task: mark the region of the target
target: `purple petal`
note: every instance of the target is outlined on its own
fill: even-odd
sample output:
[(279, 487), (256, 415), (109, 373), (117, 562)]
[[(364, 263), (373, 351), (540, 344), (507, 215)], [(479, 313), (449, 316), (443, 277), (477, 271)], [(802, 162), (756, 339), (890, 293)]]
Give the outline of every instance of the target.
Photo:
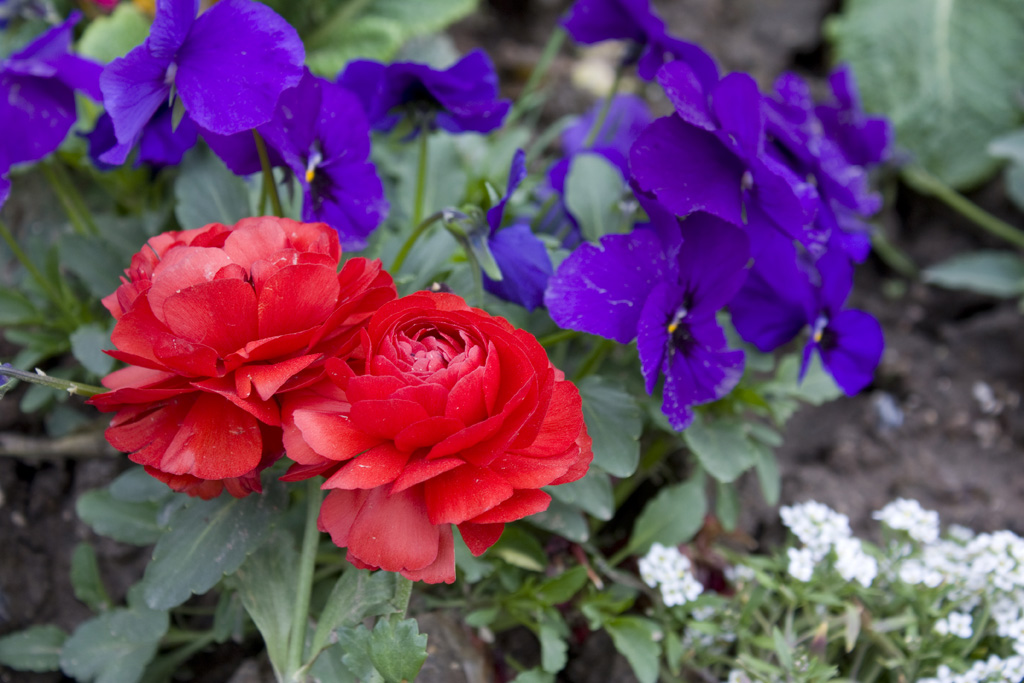
[(76, 120), (75, 100), (73, 91), (56, 79), (40, 78), (13, 73), (0, 73), (0, 131), (4, 131), (0, 136), (0, 170), (5, 172), (13, 164), (39, 160), (57, 149)]
[(808, 238), (807, 229), (811, 222), (818, 199), (817, 193), (812, 186), (798, 178), (790, 171), (768, 155), (764, 155), (751, 169), (753, 184), (748, 203), (755, 204), (783, 233), (805, 243)]
[(667, 282), (659, 282), (652, 288), (641, 309), (636, 332), (638, 353), (647, 393), (652, 394), (664, 364), (666, 355), (671, 340), (668, 326), (685, 295), (685, 291), (679, 287)]
[(369, 158), (371, 142), (369, 123), (358, 99), (354, 94), (342, 87), (328, 82), (321, 82), (322, 104), (314, 135), (321, 143), (325, 160), (344, 156), (361, 162)]
[(80, 12), (72, 12), (64, 22), (48, 30), (36, 38), (23, 48), (15, 53), (11, 54), (7, 62), (27, 61), (44, 62), (58, 58), (68, 52), (72, 38), (72, 29), (80, 20), (82, 16)]
[(221, 0), (196, 20), (187, 39), (178, 52), (175, 84), (188, 113), (199, 126), (217, 134), (228, 135), (255, 128), (271, 120), (282, 92), (298, 83), (303, 74), (304, 48), (295, 30), (268, 6), (244, 0)]
[[(634, 8), (614, 0), (577, 0), (560, 22), (577, 43), (592, 44), (609, 40), (632, 40), (636, 42), (645, 42), (647, 36), (633, 15)], [(633, 6), (643, 7), (647, 2), (632, 2)]]
[(708, 214), (696, 212), (681, 222), (682, 244), (676, 260), (680, 282), (685, 283), (688, 292), (692, 299), (690, 310), (693, 315), (710, 315), (727, 304), (740, 288), (747, 275), (746, 265), (750, 257), (749, 239), (742, 230), (727, 222)]
[(732, 391), (742, 377), (746, 359), (742, 351), (714, 350), (704, 347), (696, 347), (689, 356), (678, 353), (670, 355), (666, 371), (662, 410), (674, 428), (681, 431), (687, 427), (692, 420), (691, 406), (718, 400)]
[(682, 62), (673, 62), (666, 65), (658, 72), (657, 79), (676, 112), (684, 121), (708, 131), (714, 131), (717, 127), (708, 107), (708, 96), (692, 68)]
[(102, 92), (99, 85), (99, 79), (103, 69), (103, 65), (71, 54), (63, 55), (56, 61), (57, 77), (61, 82), (75, 90), (81, 91), (97, 102), (102, 102)]
[[(492, 237), (500, 227), (503, 219), (505, 207), (509, 198), (518, 187), (527, 174), (525, 164), (525, 152), (519, 148), (514, 155), (510, 169), (506, 192), (496, 205), (489, 209), (486, 214)], [(564, 176), (562, 182), (564, 183)]]
[(353, 163), (340, 158), (318, 168), (314, 181), (306, 186), (303, 207), (303, 221), (324, 221), (338, 232), (342, 246), (349, 251), (365, 248), (367, 238), (380, 224), (388, 212), (388, 203), (384, 195), (383, 187), (373, 164), (361, 162)]
[[(278, 150), (289, 164), (294, 164), (297, 159), (304, 165), (315, 140), (321, 139), (333, 140), (335, 135), (339, 140), (337, 148), (350, 151), (361, 160), (365, 160), (368, 150), (369, 131), (364, 112), (356, 97), (336, 84), (314, 76), (306, 69), (298, 85), (283, 92), (278, 102), (274, 118), (259, 129), (269, 146)], [(332, 95), (327, 97), (324, 90), (330, 90)], [(324, 156), (333, 156), (328, 151)], [(342, 94), (334, 96), (335, 91)]]
[(484, 274), (484, 286), (486, 290), (502, 299), (516, 303), (531, 311), (543, 304), (545, 290), (552, 275), (552, 267), (545, 244), (531, 231), (529, 224), (518, 223), (497, 231), (489, 240), (489, 247), (502, 273), (502, 281), (493, 281)]
[(820, 276), (820, 292), (819, 297), (821, 308), (829, 314), (834, 316), (842, 307), (848, 297), (853, 285), (853, 266), (849, 259), (842, 252), (834, 251), (827, 251), (816, 263), (817, 269)]
[(777, 236), (767, 243), (742, 287), (729, 304), (733, 324), (742, 338), (763, 352), (769, 352), (793, 339), (818, 313), (816, 296), (807, 273), (798, 266), (796, 253), (791, 243)]
[[(638, 135), (652, 120), (649, 108), (644, 100), (638, 96), (630, 94), (619, 94), (614, 97), (602, 126), (595, 138), (592, 146), (608, 150), (615, 150), (625, 156)], [(584, 149), (584, 144), (591, 131), (603, 106), (602, 103), (597, 103), (583, 116), (563, 131), (561, 138), (563, 154), (570, 156)]]
[(764, 114), (762, 108), (762, 97), (754, 80), (747, 74), (736, 72), (724, 77), (711, 93), (712, 107), (721, 129), (749, 158), (761, 155), (764, 147)]
[(663, 33), (661, 38), (652, 38), (650, 47), (638, 64), (637, 71), (639, 78), (650, 81), (655, 77), (662, 65), (667, 61), (666, 54), (686, 64), (692, 69), (705, 92), (710, 91), (719, 80), (718, 69), (712, 57), (698, 45), (671, 37)]
[(386, 68), (383, 64), (366, 60), (357, 60), (348, 64), (345, 69), (338, 77), (337, 83), (353, 93), (358, 97), (369, 120), (371, 126), (376, 127), (379, 122), (377, 117), (387, 113), (377, 111), (376, 104), (383, 82)]
[(881, 327), (875, 318), (865, 312), (850, 309), (842, 312), (830, 321), (825, 330), (819, 349), (825, 366), (846, 394), (852, 395), (860, 391), (870, 383), (884, 350), (884, 340)]
[(137, 163), (172, 166), (180, 164), (184, 154), (196, 144), (198, 132), (196, 125), (188, 116), (183, 117), (175, 131), (173, 127), (173, 112), (171, 107), (166, 106), (157, 112), (143, 131), (140, 142), (140, 149)]
[(146, 124), (161, 105), (167, 102), (171, 89), (165, 81), (165, 75), (169, 64), (166, 60), (154, 58), (144, 45), (131, 50), (125, 57), (116, 59), (105, 68), (100, 78), (104, 104), (112, 119), (118, 142), (126, 147), (123, 152), (112, 157), (108, 154), (104, 160), (108, 163), (118, 164), (123, 163), (129, 151), (138, 141)]
[(669, 209), (681, 216), (696, 211), (703, 211), (737, 224), (741, 224), (741, 188), (745, 167), (715, 135), (687, 123), (676, 115), (656, 120), (639, 136), (630, 153), (630, 166), (636, 182), (642, 191), (652, 194)]
[(549, 283), (544, 299), (552, 318), (562, 328), (584, 331), (627, 343), (636, 337), (641, 309), (654, 286), (666, 276), (667, 267), (660, 242), (652, 232), (641, 228), (627, 235), (608, 235), (602, 238), (599, 246), (587, 243), (580, 245), (559, 267)]
[(185, 42), (190, 30), (199, 12), (199, 0), (158, 0), (156, 4), (156, 15), (148, 37), (145, 44), (153, 57), (169, 62), (173, 60), (178, 50)]
[(8, 178), (5, 176), (0, 175), (0, 206), (1, 208), (9, 196), (11, 184)]

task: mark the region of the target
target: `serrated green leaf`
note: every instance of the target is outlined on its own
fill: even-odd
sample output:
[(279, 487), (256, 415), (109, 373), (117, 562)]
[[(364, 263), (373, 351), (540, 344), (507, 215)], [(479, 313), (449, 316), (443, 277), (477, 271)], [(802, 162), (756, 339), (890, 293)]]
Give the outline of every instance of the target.
[(556, 499), (552, 499), (547, 510), (532, 515), (527, 519), (530, 523), (559, 535), (568, 540), (578, 543), (586, 542), (589, 538), (589, 525), (580, 510), (573, 506)]
[(593, 464), (587, 474), (577, 481), (548, 487), (544, 489), (556, 499), (571, 506), (581, 509), (598, 519), (607, 521), (611, 519), (614, 513), (614, 497), (610, 477)]
[(682, 433), (686, 444), (697, 457), (704, 469), (715, 479), (722, 482), (731, 482), (756, 463), (757, 453), (754, 446), (746, 436), (743, 423), (738, 420), (726, 418), (710, 420), (698, 414), (692, 424)]
[(959, 255), (925, 269), (922, 273), (922, 278), (926, 282), (950, 289), (965, 290), (987, 295), (1005, 298), (1013, 298), (1024, 294), (1024, 259), (1011, 251), (983, 250)]
[(160, 642), (169, 625), (169, 617), (166, 611), (149, 609), (142, 604), (131, 607), (112, 610), (81, 624), (64, 644), (60, 657), (60, 666), (65, 674), (81, 682), (110, 683), (137, 683), (147, 664), (156, 653)]
[(426, 645), (428, 636), (419, 633), (416, 619), (379, 619), (372, 632), (362, 625), (354, 629), (346, 629), (339, 632), (339, 640), (345, 652), (342, 660), (346, 667), (365, 682), (372, 681), (382, 681), (386, 683), (403, 683), (414, 680), (427, 657)]
[(159, 506), (152, 502), (130, 502), (116, 499), (105, 489), (87, 491), (77, 500), (76, 509), (78, 516), (98, 534), (123, 542), (138, 545), (148, 545), (154, 543), (160, 538), (164, 531), (157, 521)]
[(244, 181), (232, 173), (219, 159), (212, 155), (193, 152), (186, 156), (173, 190), (176, 202), (175, 214), (182, 229), (193, 229), (217, 222), (230, 225), (251, 214), (249, 203), (249, 192)]
[(104, 376), (110, 372), (115, 362), (113, 358), (102, 351), (107, 350), (113, 350), (115, 347), (111, 341), (110, 330), (96, 323), (79, 326), (70, 336), (71, 349), (74, 356), (87, 370), (97, 375)]
[(19, 671), (46, 672), (60, 670), (60, 653), (68, 634), (55, 625), (32, 626), (25, 630), (13, 633), (0, 638), (0, 664)]
[(274, 533), (245, 560), (235, 573), (235, 584), (243, 605), (263, 637), (269, 659), (279, 679), (286, 670), (289, 635), (291, 631), (293, 606), (297, 596), (297, 577), (298, 559), (293, 537), (287, 533), (278, 531)]
[(110, 15), (97, 17), (88, 23), (77, 45), (77, 52), (83, 56), (105, 63), (124, 56), (133, 48), (143, 43), (149, 33), (151, 22), (147, 15), (132, 3), (120, 3)]
[(269, 535), (278, 516), (284, 511), (286, 501), (283, 487), (270, 484), (262, 494), (239, 499), (224, 495), (207, 501), (197, 500), (178, 510), (170, 520), (167, 532), (161, 536), (154, 549), (152, 562), (147, 566), (143, 583), (146, 602), (151, 607), (165, 609), (179, 605), (192, 595), (204, 593), (215, 585), (226, 574), (236, 571), (242, 563)]
[(702, 476), (686, 482), (665, 487), (653, 498), (647, 504), (634, 525), (633, 533), (627, 547), (631, 554), (644, 554), (655, 541), (666, 546), (675, 546), (692, 538), (702, 528), (707, 509), (707, 503)]
[(310, 650), (310, 657), (314, 656), (327, 645), (331, 634), (336, 628), (356, 625), (366, 618), (387, 613), (390, 608), (390, 601), (395, 594), (397, 575), (391, 572), (361, 570), (350, 567), (337, 581), (326, 602), (317, 624)]
[(621, 232), (626, 225), (619, 205), (625, 186), (621, 172), (600, 154), (585, 152), (573, 156), (566, 178), (564, 197), (566, 208), (576, 219), (585, 240), (595, 242), (605, 235)]
[(895, 128), (897, 144), (913, 153), (917, 162), (951, 186), (964, 188), (986, 180), (998, 164), (985, 150), (993, 139), (1010, 131), (1022, 120), (1016, 98), (1020, 85), (1020, 55), (1024, 53), (1024, 4), (1013, 0), (977, 0), (955, 3), (951, 0), (846, 0), (842, 14), (830, 20), (826, 31), (834, 45), (837, 61), (849, 63), (856, 74), (866, 110), (888, 114)]
[(592, 375), (581, 381), (578, 386), (583, 402), (583, 412), (588, 431), (593, 440), (594, 464), (613, 476), (628, 477), (635, 472), (639, 462), (639, 439), (643, 426), (641, 410), (632, 394), (612, 385), (605, 379)]
[(70, 578), (74, 593), (76, 598), (84, 603), (94, 611), (102, 611), (111, 607), (112, 602), (106, 590), (99, 572), (99, 568), (94, 548), (87, 542), (80, 542), (75, 548), (71, 559)]
[(648, 619), (632, 616), (614, 617), (605, 622), (604, 627), (611, 637), (616, 648), (628, 661), (640, 683), (654, 683), (658, 680), (660, 648), (656, 638), (659, 628), (656, 623)]

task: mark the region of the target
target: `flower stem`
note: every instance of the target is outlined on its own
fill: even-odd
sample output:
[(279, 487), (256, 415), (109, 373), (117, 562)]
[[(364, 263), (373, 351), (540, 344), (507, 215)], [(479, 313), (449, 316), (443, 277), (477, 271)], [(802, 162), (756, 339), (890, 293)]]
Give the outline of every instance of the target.
[(0, 220), (0, 236), (11, 250), (17, 259), (35, 281), (56, 306), (69, 316), (72, 321), (77, 322), (78, 318), (58, 289), (52, 286), (20, 247), (10, 230), (4, 223)]
[(81, 235), (88, 235), (90, 231), (79, 214), (74, 201), (69, 194), (68, 184), (64, 182), (67, 178), (62, 178), (55, 169), (54, 165), (48, 162), (43, 162), (40, 167), (57, 196), (59, 202), (72, 225), (75, 232)]
[(904, 182), (919, 193), (934, 197), (973, 222), (982, 229), (1020, 248), (1024, 248), (1024, 232), (989, 213), (919, 166), (911, 165), (903, 168), (902, 175)]
[(419, 157), (412, 220), (413, 226), (419, 226), (423, 219), (428, 156), (428, 133), (424, 130), (420, 135)]
[(64, 164), (56, 160), (51, 162), (56, 175), (65, 189), (68, 197), (78, 212), (80, 218), (89, 232), (93, 235), (99, 236), (100, 232), (87, 205), (72, 180)]
[(263, 188), (269, 198), (274, 215), (282, 218), (284, 214), (278, 193), (276, 183), (265, 143), (261, 135), (253, 128), (253, 133), (262, 170), (263, 182)]
[(609, 352), (615, 348), (615, 341), (607, 339), (603, 339), (594, 346), (594, 347), (584, 360), (574, 376), (573, 381), (577, 383), (594, 372), (598, 369)]
[(506, 127), (510, 126), (520, 118), (529, 107), (532, 95), (546, 74), (565, 41), (566, 33), (560, 26), (552, 33), (527, 81), (524, 86), (505, 123)]
[(581, 335), (580, 331), (572, 330), (560, 330), (543, 337), (538, 338), (538, 341), (542, 346), (547, 347), (553, 346), (562, 342), (574, 339)]
[(412, 591), (413, 581), (399, 574), (396, 577), (396, 588), (394, 596), (391, 601), (396, 613), (403, 618), (407, 613)]
[(625, 68), (623, 64), (616, 69), (612, 85), (604, 100), (596, 118), (581, 149), (589, 149), (594, 143), (598, 137), (610, 111), (612, 103), (620, 87)]
[(0, 369), (0, 377), (4, 377), (21, 380), (50, 387), (57, 390), (67, 391), (70, 395), (78, 395), (88, 398), (107, 391), (107, 388), (71, 381), (49, 376), (38, 370), (34, 373), (17, 369), (4, 364)]
[(443, 212), (438, 211), (428, 217), (419, 223), (401, 247), (390, 269), (391, 273), (397, 273), (403, 264), (415, 243), (428, 227), (443, 217)]
[(306, 517), (298, 573), (298, 583), (295, 603), (293, 607), (292, 627), (290, 636), (287, 664), (288, 680), (300, 683), (296, 677), (301, 669), (307, 624), (309, 619), (309, 609), (319, 537), (319, 531), (317, 523), (322, 495), (318, 478), (312, 478), (307, 483)]

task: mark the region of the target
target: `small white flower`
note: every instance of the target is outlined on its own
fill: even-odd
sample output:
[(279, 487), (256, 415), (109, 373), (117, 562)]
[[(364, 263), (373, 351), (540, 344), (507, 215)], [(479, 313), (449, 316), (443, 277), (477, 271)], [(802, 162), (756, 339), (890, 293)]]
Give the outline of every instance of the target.
[(814, 572), (815, 564), (814, 556), (810, 550), (805, 548), (803, 549), (789, 548), (787, 552), (789, 559), (788, 572), (795, 578), (803, 582), (809, 582)]
[(841, 539), (835, 544), (836, 560), (835, 567), (838, 573), (847, 581), (857, 581), (866, 587), (870, 586), (878, 572), (877, 560), (863, 552), (862, 543), (857, 539), (852, 538)]
[(940, 635), (945, 636), (949, 634), (949, 624), (947, 619), (943, 618), (936, 622), (934, 626), (934, 631)]
[(948, 615), (947, 620), (949, 634), (963, 639), (967, 639), (973, 636), (972, 623), (972, 615), (960, 612), (953, 612)]
[(923, 509), (918, 501), (900, 498), (893, 501), (880, 510), (873, 513), (873, 517), (892, 529), (906, 531), (911, 538), (923, 543), (934, 543), (939, 537), (939, 518), (937, 512)]
[(751, 679), (747, 675), (745, 672), (735, 669), (730, 672), (728, 677), (726, 683), (751, 683)]

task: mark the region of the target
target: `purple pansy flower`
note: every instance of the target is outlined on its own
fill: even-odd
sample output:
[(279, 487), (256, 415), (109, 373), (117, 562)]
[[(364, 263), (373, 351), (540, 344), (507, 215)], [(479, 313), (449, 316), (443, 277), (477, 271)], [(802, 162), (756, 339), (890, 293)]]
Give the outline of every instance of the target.
[(4, 172), (14, 164), (38, 160), (56, 150), (76, 121), (75, 90), (79, 90), (100, 101), (99, 78), (102, 66), (68, 52), (72, 37), (72, 28), (81, 17), (75, 12), (65, 21), (37, 38), (21, 50), (0, 61), (0, 132), (0, 172)]
[(692, 406), (720, 399), (733, 389), (742, 375), (745, 360), (742, 351), (729, 350), (724, 332), (716, 321), (716, 312), (727, 304), (743, 283), (750, 244), (743, 231), (707, 213), (694, 213), (681, 222), (662, 208), (646, 204), (652, 223), (636, 227), (630, 235), (604, 235), (599, 246), (584, 243), (559, 266), (546, 291), (545, 302), (554, 321), (564, 328), (580, 330), (626, 343), (636, 339), (647, 392), (653, 392), (659, 375), (665, 375), (663, 410), (674, 428), (684, 430), (693, 419)]
[(255, 128), (271, 119), (282, 91), (296, 85), (301, 78), (304, 50), (296, 31), (268, 6), (249, 0), (222, 0), (198, 17), (199, 0), (158, 0), (156, 18), (145, 43), (106, 66), (100, 80), (105, 105), (112, 118), (118, 146), (103, 156), (108, 163), (122, 163), (158, 109), (173, 96), (180, 98), (187, 114), (201, 128), (223, 136)]
[(630, 40), (638, 47), (637, 73), (644, 80), (652, 80), (662, 65), (672, 59), (680, 60), (690, 65), (705, 88), (710, 88), (718, 79), (718, 71), (713, 59), (699, 46), (673, 37), (668, 34), (663, 20), (654, 13), (650, 5), (650, 0), (577, 0), (561, 22), (563, 26), (576, 41), (583, 44), (592, 44), (609, 40)]
[(363, 104), (371, 125), (375, 130), (390, 131), (405, 116), (411, 116), (414, 136), (424, 128), (431, 129), (438, 127), (452, 133), (473, 132), (486, 133), (500, 127), (510, 107), (509, 100), (498, 100), (498, 79), (493, 63), (483, 50), (473, 50), (447, 70), (436, 70), (425, 64), (402, 62), (385, 65), (376, 62), (361, 60), (350, 63), (339, 77), (338, 83), (356, 94)]
[[(182, 118), (176, 130), (173, 125), (173, 115), (171, 107), (165, 104), (157, 111), (143, 129), (139, 142), (139, 153), (135, 162), (136, 166), (146, 163), (156, 166), (173, 166), (180, 163), (185, 153), (196, 144), (198, 129), (194, 122), (187, 117)], [(108, 154), (117, 159), (120, 153), (112, 119), (109, 114), (105, 113), (100, 116), (92, 132), (81, 135), (88, 141), (89, 155), (97, 167), (103, 170), (111, 168), (116, 164), (107, 163)]]
[(501, 228), (505, 207), (509, 198), (526, 176), (525, 153), (521, 150), (517, 150), (511, 165), (506, 192), (499, 202), (487, 211), (486, 219), (489, 231), (488, 246), (502, 274), (502, 280), (493, 280), (484, 273), (484, 286), (486, 290), (498, 297), (518, 304), (531, 311), (544, 302), (544, 292), (553, 271), (549, 256), (545, 245), (532, 231), (528, 221), (514, 221), (511, 225)]
[(11, 185), (9, 179), (4, 175), (0, 175), (0, 207), (2, 207), (6, 201), (9, 195)]
[(746, 225), (757, 253), (765, 228), (772, 226), (805, 243), (817, 238), (808, 229), (819, 201), (815, 189), (766, 151), (766, 143), (763, 99), (750, 75), (734, 72), (723, 79), (707, 94), (692, 70), (683, 63), (673, 62), (662, 68), (657, 78), (677, 111), (674, 115), (656, 120), (641, 133), (630, 151), (630, 164), (636, 186), (679, 216), (698, 211), (710, 213), (737, 225)]
[(829, 76), (829, 83), (836, 103), (816, 106), (815, 112), (823, 127), (826, 135), (840, 146), (849, 163), (867, 167), (879, 164), (887, 158), (892, 137), (891, 123), (884, 117), (867, 116), (861, 108), (855, 78), (848, 66), (841, 66)]
[(881, 327), (871, 315), (862, 311), (843, 308), (852, 286), (852, 266), (842, 253), (832, 249), (814, 263), (798, 253), (794, 244), (782, 238), (774, 238), (768, 242), (742, 288), (729, 305), (733, 323), (743, 339), (767, 353), (794, 338), (800, 331), (809, 326), (810, 338), (805, 348), (801, 374), (802, 378), (815, 351), (819, 353), (825, 367), (845, 393), (853, 395), (868, 385), (881, 358), (884, 342)]

